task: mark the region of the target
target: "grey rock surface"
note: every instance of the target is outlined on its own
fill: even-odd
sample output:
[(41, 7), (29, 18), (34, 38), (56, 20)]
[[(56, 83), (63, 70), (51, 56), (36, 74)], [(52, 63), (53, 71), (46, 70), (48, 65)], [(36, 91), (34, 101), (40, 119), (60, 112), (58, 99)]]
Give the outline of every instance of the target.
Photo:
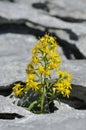
[[(80, 0), (79, 1), (77, 0), (71, 2), (63, 0), (59, 1), (47, 1), (47, 2), (44, 0), (41, 2), (39, 0), (35, 1), (35, 0), (26, 1), (22, 0), (18, 1), (17, 0), (13, 2), (15, 3), (9, 2), (0, 2), (0, 6), (1, 6), (0, 10), (0, 14), (1, 18), (0, 23), (2, 27), (2, 30), (4, 27), (4, 32), (0, 31), (3, 33), (7, 31), (8, 30), (8, 32), (13, 32), (15, 31), (14, 26), (18, 26), (18, 24), (22, 31), (22, 28), (26, 29), (26, 32), (22, 32), (23, 33), (31, 34), (31, 33), (36, 36), (40, 35), (38, 33), (39, 31), (41, 36), (42, 35), (46, 32), (49, 32), (54, 33), (57, 38), (57, 40), (59, 43), (62, 49), (68, 51), (68, 45), (69, 47), (69, 52), (74, 53), (74, 50), (76, 50), (75, 53), (77, 53), (81, 52), (78, 57), (75, 56), (74, 58), (82, 59), (86, 58), (86, 48), (85, 44), (86, 34), (86, 8), (86, 4)], [(11, 25), (11, 29), (8, 28), (7, 30), (6, 30), (8, 23), (10, 28)], [(76, 46), (73, 48), (71, 44), (73, 44)], [(20, 31), (16, 31), (18, 34), (19, 32)], [(66, 48), (63, 46), (67, 46)], [(49, 11), (45, 11), (48, 10), (49, 8)], [(46, 25), (45, 23), (46, 20)]]
[(0, 130), (7, 130), (5, 129), (14, 130), (22, 130), (24, 129), (29, 130), (27, 129), (34, 130), (41, 130), (39, 129), (44, 130), (42, 129), (49, 130), (57, 130), (57, 129), (61, 130), (65, 129), (66, 130), (73, 130), (71, 129), (78, 130), (85, 130), (86, 126), (86, 122), (85, 124), (86, 118), (86, 111), (81, 111), (80, 109), (80, 111), (72, 109), (70, 107), (62, 105), (64, 106), (60, 108), (61, 109), (55, 112), (56, 113), (41, 115), (43, 114), (39, 115), (36, 115), (34, 114), (22, 119), (16, 119), (11, 121), (5, 120), (0, 120)]
[[(73, 1), (65, 0), (41, 0), (43, 1), (37, 0), (0, 0), (0, 126), (0, 130), (41, 130), (58, 130), (86, 130), (86, 47), (85, 43), (86, 39), (86, 0), (71, 0)], [(12, 92), (7, 91), (11, 91), (12, 84), (17, 81), (21, 81), (25, 82), (26, 76), (25, 70), (27, 65), (31, 58), (31, 50), (34, 46), (39, 36), (42, 36), (46, 31), (54, 35), (59, 45), (59, 51), (61, 55), (62, 61), (61, 69), (70, 72), (72, 75), (72, 84), (73, 88), (69, 100), (63, 99), (61, 105), (55, 102), (56, 106), (60, 109), (51, 114), (44, 114), (37, 115), (27, 111), (23, 108), (20, 107), (12, 103), (16, 101), (16, 100), (7, 96)], [(53, 74), (53, 80), (57, 77)], [(1, 95), (6, 95), (2, 97)], [(4, 94), (7, 92), (7, 95)]]
[(1, 35), (0, 38), (0, 47), (1, 45), (0, 52), (0, 83), (1, 81), (0, 85), (3, 89), (3, 85), (6, 86), (4, 85), (9, 85), (16, 81), (25, 81), (26, 74), (25, 73), (26, 67), (31, 58), (31, 50), (34, 46), (36, 43), (36, 38), (32, 36), (23, 35), (15, 34), (4, 34), (6, 35)]
[(61, 69), (64, 70), (65, 70), (72, 74), (72, 84), (84, 86), (86, 86), (86, 79), (85, 81), (86, 77), (86, 60), (75, 60), (73, 61), (63, 61), (62, 66), (61, 64)]
[[(12, 100), (9, 97), (5, 97), (0, 95), (0, 114), (2, 113), (2, 114), (6, 114), (7, 112), (8, 114), (13, 114), (14, 113), (14, 114), (18, 114), (22, 116), (26, 116), (31, 114), (32, 115), (30, 112), (20, 107), (19, 107), (16, 105), (12, 103)], [(1, 120), (1, 117), (0, 117)], [(1, 115), (0, 115), (1, 116)]]
[[(72, 91), (71, 96), (74, 97), (75, 97), (82, 100), (82, 101), (86, 102), (86, 60), (77, 60), (71, 61), (65, 60), (67, 61), (64, 60), (60, 68), (62, 70), (64, 70), (68, 72), (72, 75)], [(55, 73), (54, 75), (53, 73), (53, 79), (57, 78), (56, 77)]]

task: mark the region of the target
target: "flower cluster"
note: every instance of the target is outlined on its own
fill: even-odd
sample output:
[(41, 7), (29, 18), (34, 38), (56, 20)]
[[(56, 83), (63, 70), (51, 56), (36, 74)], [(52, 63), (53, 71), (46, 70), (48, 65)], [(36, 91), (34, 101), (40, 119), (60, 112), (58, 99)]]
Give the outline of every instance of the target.
[(13, 87), (13, 91), (16, 97), (17, 97), (20, 95), (21, 97), (24, 91), (24, 89), (23, 85), (22, 85), (19, 83), (15, 84), (15, 86)]
[[(41, 89), (41, 85), (44, 84), (46, 78), (50, 79), (51, 73), (52, 75), (53, 70), (56, 70), (54, 69), (58, 70), (59, 64), (60, 66), (61, 60), (59, 54), (57, 52), (57, 44), (55, 38), (51, 37), (53, 36), (45, 35), (44, 37), (40, 38), (36, 46), (33, 48), (32, 53), (32, 59), (28, 65), (27, 68), (27, 76), (28, 74), (27, 78), (26, 83), (27, 88), (31, 88), (36, 90), (40, 90)], [(35, 84), (35, 88), (33, 85), (29, 85), (33, 82)]]
[[(26, 93), (30, 90), (31, 90), (37, 93), (40, 93), (40, 102), (38, 99), (38, 103), (40, 103), (41, 109), (40, 107), (42, 113), (44, 109), (45, 99), (46, 98), (48, 98), (48, 100), (54, 99), (55, 96), (57, 95), (57, 96), (61, 94), (62, 95), (65, 97), (69, 97), (71, 90), (71, 75), (65, 71), (61, 71), (60, 72), (59, 67), (61, 63), (61, 61), (60, 56), (57, 50), (58, 49), (58, 45), (55, 38), (47, 34), (46, 34), (41, 38), (39, 39), (35, 47), (33, 48), (32, 53), (32, 59), (28, 65), (27, 66), (26, 72), (27, 74), (26, 85), (22, 86), (21, 84), (16, 84), (13, 89), (13, 91), (16, 96), (20, 96)], [(55, 71), (57, 74), (57, 79), (56, 81), (52, 83), (51, 80), (53, 71)], [(49, 94), (49, 98), (48, 96)]]
[(56, 87), (53, 88), (54, 92), (60, 93), (61, 94), (65, 97), (69, 97), (70, 93), (71, 88), (72, 90), (71, 85), (71, 75), (65, 71), (59, 71), (58, 74), (58, 79), (55, 83), (54, 86)]

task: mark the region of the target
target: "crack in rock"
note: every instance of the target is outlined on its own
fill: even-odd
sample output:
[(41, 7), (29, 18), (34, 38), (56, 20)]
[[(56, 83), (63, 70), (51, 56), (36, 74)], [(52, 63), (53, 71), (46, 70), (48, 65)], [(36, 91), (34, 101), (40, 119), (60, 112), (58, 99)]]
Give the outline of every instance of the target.
[(85, 86), (77, 85), (73, 84), (72, 87), (73, 87), (72, 90), (71, 95), (69, 96), (74, 97), (75, 97), (85, 102), (85, 106), (86, 104), (86, 87)]
[(56, 39), (59, 44), (59, 47), (60, 45), (63, 50), (63, 52), (67, 59), (70, 59), (68, 60), (72, 59), (72, 55), (74, 58), (75, 59), (86, 59), (86, 58), (80, 51), (75, 44), (70, 43), (65, 40), (64, 40), (60, 38), (54, 33), (52, 33), (56, 38)]
[(86, 110), (86, 87), (84, 86), (83, 86), (72, 84), (72, 90), (69, 98), (66, 98), (60, 97), (60, 101), (64, 103), (69, 105), (70, 106), (75, 109), (82, 110)]
[[(72, 84), (72, 90), (70, 96), (70, 98), (69, 99), (60, 97), (61, 102), (63, 102), (76, 109), (81, 110), (86, 110), (86, 87), (84, 86), (83, 86)], [(24, 85), (25, 85), (25, 83), (21, 81), (16, 81), (16, 82), (8, 86), (8, 88), (4, 87), (3, 88), (5, 89), (0, 90), (0, 95), (7, 96), (11, 95), (12, 92), (12, 87), (13, 87), (15, 83), (20, 83)], [(16, 115), (15, 114), (11, 116), (13, 116), (13, 119)], [(3, 113), (2, 116), (3, 117), (4, 117)], [(21, 101), (22, 100), (18, 101), (21, 102)], [(9, 97), (12, 98), (11, 96)], [(1, 119), (1, 114), (0, 117)]]
[[(86, 19), (79, 18), (75, 18), (68, 16), (62, 16), (64, 17), (57, 15), (51, 15), (49, 16), (54, 17), (66, 22), (75, 23), (81, 23), (86, 22)], [(43, 10), (47, 12), (51, 11), (50, 10), (48, 6), (47, 6), (49, 2), (46, 1), (45, 3), (40, 3), (42, 2), (37, 3), (33, 3), (32, 6), (34, 8)]]
[[(18, 25), (23, 26), (21, 25), (26, 25), (28, 30), (28, 27), (34, 27), (34, 29), (38, 29), (41, 30), (39, 29), (46, 30), (46, 32), (51, 29), (54, 30), (61, 30), (66, 31), (69, 35), (71, 40), (73, 40), (77, 41), (78, 39), (78, 37), (76, 33), (75, 33), (70, 29), (66, 29), (51, 27), (47, 27), (43, 25), (39, 24), (36, 23), (26, 19), (7, 19), (3, 17), (0, 16), (0, 24), (2, 29), (3, 27), (2, 26), (10, 25), (13, 24), (17, 26)], [(5, 27), (4, 26), (4, 28), (5, 28)], [(3, 33), (3, 30), (2, 31)], [(20, 33), (21, 33), (21, 32), (20, 31)]]
[(0, 113), (0, 119), (4, 119), (7, 120), (5, 119), (9, 120), (7, 119), (11, 120), (17, 118), (21, 118), (25, 117), (16, 113)]
[(33, 3), (32, 6), (34, 8), (43, 10), (47, 12), (49, 12), (49, 9), (47, 5), (49, 3), (47, 1), (43, 3), (39, 2), (40, 3)]
[[(29, 21), (24, 19), (14, 20), (9, 20), (1, 18), (3, 22), (0, 24), (0, 34), (11, 32), (12, 33), (27, 34), (33, 35), (38, 38), (39, 36), (43, 36), (47, 31), (48, 33), (50, 28), (51, 29), (53, 28), (44, 27)], [(52, 33), (56, 38), (63, 51), (65, 56), (66, 56), (67, 59), (86, 59), (86, 56), (85, 58), (84, 54), (82, 54), (75, 44), (70, 43), (65, 40), (64, 40), (60, 38), (54, 33), (52, 31)], [(72, 37), (74, 35), (73, 32), (70, 32), (70, 30), (66, 30), (67, 33), (69, 33), (69, 31)], [(25, 23), (28, 21), (29, 23), (28, 27)], [(36, 29), (35, 26), (38, 26)]]
[(5, 86), (0, 86), (0, 95), (7, 96), (9, 96), (12, 92), (12, 88), (13, 88), (15, 84), (19, 83), (25, 85), (25, 83), (21, 81), (15, 81), (17, 82), (13, 82), (12, 84)]
[(56, 15), (50, 15), (50, 16), (61, 19), (62, 20), (66, 22), (75, 23), (81, 23), (86, 22), (86, 19), (72, 18), (74, 17), (67, 16), (63, 17)]

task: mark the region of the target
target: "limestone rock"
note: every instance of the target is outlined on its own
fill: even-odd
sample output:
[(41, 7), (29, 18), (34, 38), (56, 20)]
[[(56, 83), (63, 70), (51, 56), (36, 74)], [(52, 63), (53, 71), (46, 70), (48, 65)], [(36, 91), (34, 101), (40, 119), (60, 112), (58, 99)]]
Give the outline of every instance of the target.
[[(19, 107), (16, 105), (12, 103), (11, 98), (10, 100), (8, 96), (8, 98), (3, 96), (0, 96), (0, 104), (1, 102), (0, 111), (0, 119), (3, 119), (3, 115), (5, 119), (6, 117), (5, 118), (6, 115), (4, 114), (10, 114), (8, 115), (14, 114), (16, 118), (16, 114), (20, 115), (22, 117), (32, 114), (30, 112), (20, 107)], [(9, 116), (9, 118), (7, 117), (9, 120), (10, 118)], [(1, 116), (2, 116), (2, 117), (1, 118)]]
[(0, 38), (0, 47), (1, 45), (0, 52), (0, 88), (4, 89), (3, 85), (4, 86), (9, 85), (16, 81), (25, 81), (26, 73), (25, 74), (26, 67), (31, 58), (31, 50), (34, 46), (36, 43), (36, 38), (32, 36), (13, 34), (4, 34), (6, 35), (1, 35)]
[(16, 127), (16, 130), (22, 130), (24, 129), (29, 130), (27, 129), (34, 130), (41, 130), (39, 129), (44, 130), (42, 129), (48, 130), (52, 130), (52, 127), (55, 130), (59, 129), (60, 130), (66, 129), (67, 130), (73, 130), (71, 129), (77, 130), (81, 129), (85, 130), (86, 126), (86, 122), (85, 124), (86, 118), (86, 111), (81, 111), (83, 110), (77, 111), (79, 110), (70, 109), (69, 107), (65, 106), (64, 109), (59, 110), (54, 113), (50, 114), (38, 115), (32, 114), (34, 115), (30, 115), (27, 117), (22, 119), (10, 120), (12, 121), (4, 120), (5, 121), (1, 120), (0, 121), (0, 130), (3, 129), (3, 130), (7, 129), (12, 130), (10, 129), (15, 130)]
[[(77, 53), (78, 57), (72, 56), (68, 59), (85, 59), (86, 57), (86, 49), (85, 42), (84, 42), (86, 38), (86, 24), (85, 20), (86, 16), (86, 11), (84, 10), (85, 6), (81, 0), (77, 1), (78, 0), (74, 1), (74, 3), (78, 3), (74, 7), (73, 2), (65, 1), (61, 0), (61, 2), (53, 0), (55, 1), (51, 2), (52, 1), (45, 2), (47, 1), (40, 2), (39, 0), (35, 1), (36, 0), (30, 1), (25, 0), (27, 1), (22, 0), (18, 1), (17, 0), (13, 2), (15, 3), (1, 2), (0, 3), (0, 7), (1, 5), (0, 12), (0, 16), (1, 34), (9, 32), (16, 33), (31, 34), (36, 36), (37, 37), (42, 35), (46, 32), (50, 32), (56, 36), (58, 42), (62, 49), (62, 52), (66, 51), (73, 53)], [(49, 12), (44, 11), (49, 8)], [(57, 13), (57, 17), (55, 13), (55, 11)], [(42, 6), (40, 9), (37, 8)], [(67, 48), (69, 48), (69, 51), (68, 50)], [(46, 20), (46, 25), (45, 23)], [(34, 6), (35, 4), (35, 8)], [(74, 43), (74, 47), (73, 45)]]
[[(58, 130), (56, 129), (63, 130), (63, 129), (70, 130), (86, 130), (86, 47), (85, 43), (86, 39), (86, 0), (71, 0), (73, 1), (65, 0), (52, 0), (54, 1), (46, 0), (41, 0), (43, 1), (37, 0), (0, 0), (0, 95), (5, 95), (0, 97), (0, 130), (25, 130), (23, 129), (30, 130), (38, 130), (42, 129), (49, 130)], [(70, 72), (72, 75), (72, 84), (73, 88), (70, 97), (67, 101), (66, 99), (61, 101), (63, 102), (60, 107), (57, 103), (58, 110), (51, 114), (44, 114), (39, 115), (33, 114), (27, 111), (23, 108), (19, 107), (15, 104), (12, 103), (14, 99), (10, 99), (7, 95), (11, 94), (12, 84), (17, 81), (25, 82), (26, 76), (25, 70), (27, 65), (31, 58), (31, 50), (36, 43), (38, 37), (43, 35), (47, 32), (53, 34), (56, 38), (56, 39), (59, 44), (59, 51), (61, 55), (62, 61), (61, 69)], [(57, 77), (53, 74), (53, 80)], [(14, 120), (7, 121), (9, 118)], [(16, 119), (20, 117), (22, 119)]]

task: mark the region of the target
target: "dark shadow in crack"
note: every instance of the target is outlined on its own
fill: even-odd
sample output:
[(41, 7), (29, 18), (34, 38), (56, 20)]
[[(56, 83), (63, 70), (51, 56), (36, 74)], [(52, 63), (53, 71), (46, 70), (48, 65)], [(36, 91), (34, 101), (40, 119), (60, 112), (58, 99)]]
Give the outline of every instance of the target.
[(0, 113), (0, 119), (9, 120), (11, 120), (17, 118), (21, 118), (25, 117), (16, 113)]
[(11, 2), (15, 2), (15, 0), (8, 0)]
[(78, 41), (79, 38), (78, 37), (72, 30), (68, 29), (64, 29), (64, 31), (66, 31), (68, 33), (71, 40)]
[[(36, 31), (37, 29), (36, 34), (38, 30), (40, 34), (41, 36), (41, 34), (43, 31), (41, 31), (41, 33), (40, 32), (40, 28), (41, 28), (47, 32), (49, 32), (49, 29), (56, 30), (62, 30), (66, 32), (66, 34), (67, 32), (71, 40), (73, 40), (78, 41), (78, 37), (76, 33), (75, 33), (70, 29), (66, 29), (62, 28), (64, 29), (52, 27), (47, 27), (43, 25), (36, 23), (26, 19), (14, 19), (16, 20), (12, 19), (7, 19), (3, 17), (0, 16), (0, 34), (5, 33), (11, 32), (12, 33), (28, 34), (30, 33), (30, 30), (32, 33), (31, 29), (32, 31), (33, 29), (33, 35), (36, 28)], [(29, 26), (26, 25), (26, 23), (29, 23)]]
[(76, 97), (69, 97), (71, 98), (66, 99), (68, 98), (60, 98), (60, 101), (66, 104), (75, 109), (82, 110), (86, 110), (86, 103), (82, 100)]
[(77, 18), (69, 17), (66, 16), (62, 17), (57, 15), (49, 15), (54, 17), (57, 18), (58, 18), (66, 22), (75, 23), (79, 23), (86, 22), (86, 19)]
[(72, 90), (69, 98), (66, 98), (60, 97), (61, 102), (65, 103), (75, 109), (82, 110), (86, 110), (86, 87), (84, 86), (72, 84)]
[[(4, 24), (0, 24), (0, 34), (12, 32), (11, 33), (25, 34), (26, 36), (26, 34), (33, 35), (37, 38), (43, 36), (47, 31), (48, 33), (50, 28), (51, 29), (53, 30), (54, 28), (50, 27), (52, 28), (46, 27), (45, 27), (41, 25), (34, 23), (30, 21), (21, 19), (22, 20), (11, 20), (10, 22), (8, 19), (6, 24), (4, 20)], [(57, 41), (61, 47), (63, 51), (63, 52), (67, 59), (71, 60), (72, 59), (86, 59), (86, 55), (85, 57), (84, 54), (81, 52), (80, 51), (76, 45), (68, 42), (67, 41), (62, 39), (59, 37), (52, 31), (52, 35), (55, 36)], [(69, 34), (72, 38), (73, 39), (75, 38), (77, 40), (76, 34), (75, 36), (74, 33), (67, 29), (63, 29), (68, 33), (69, 33)], [(26, 22), (28, 22), (26, 21), (31, 22), (29, 23), (33, 25), (33, 28), (32, 26), (28, 26), (24, 23)], [(41, 26), (43, 29), (42, 31)], [(37, 29), (36, 27), (37, 25)], [(56, 29), (57, 29), (56, 27), (55, 30)]]
[[(61, 96), (57, 97), (61, 100), (60, 101), (66, 104), (75, 109), (82, 110), (86, 110), (86, 87), (84, 86), (83, 86), (72, 84), (72, 90), (69, 98), (66, 98)], [(2, 91), (0, 91), (0, 95), (7, 96), (11, 95), (12, 92), (12, 86), (13, 88), (14, 84), (19, 83), (23, 85), (25, 85), (25, 83), (21, 81), (17, 81), (15, 82), (11, 84), (10, 84), (8, 89), (4, 89), (2, 94)], [(0, 112), (0, 119), (14, 119), (15, 117), (20, 118), (22, 118), (21, 115), (19, 116), (15, 114), (10, 114), (9, 116), (8, 112), (6, 115)], [(29, 92), (28, 90), (27, 96), (29, 93), (29, 100), (33, 101), (36, 97), (37, 99), (37, 95), (30, 90)], [(23, 107), (27, 107), (26, 103), (27, 105), (26, 99), (24, 102), (24, 98), (20, 100), (19, 99), (18, 105)], [(50, 107), (51, 113), (58, 109), (53, 102), (52, 102), (49, 107)], [(31, 98), (30, 100), (30, 96), (31, 94)], [(11, 96), (9, 97), (12, 98)]]
[(80, 51), (75, 44), (70, 43), (65, 40), (64, 40), (60, 38), (54, 33), (51, 34), (56, 37), (57, 43), (58, 41), (59, 47), (60, 45), (62, 49), (64, 54), (66, 57), (66, 58), (70, 60), (71, 58), (72, 60), (72, 56), (74, 59), (86, 59), (86, 58)]
[(15, 2), (15, 0), (0, 0), (0, 1), (5, 2), (5, 1), (8, 2)]
[[(52, 17), (54, 17), (62, 20), (63, 21), (71, 23), (79, 23), (86, 22), (86, 19), (78, 18), (76, 18), (68, 16), (52, 15), (48, 14), (49, 15)], [(43, 2), (45, 3), (40, 2), (36, 3), (33, 3), (32, 6), (34, 8), (43, 10), (47, 12), (51, 11), (50, 10), (48, 6), (49, 2), (47, 1)]]
[(11, 24), (8, 24), (0, 25), (0, 34), (12, 32), (10, 33), (23, 34), (29, 35), (27, 34), (32, 35), (33, 35), (37, 37), (38, 38), (41, 34), (41, 36), (44, 35), (45, 31), (44, 32), (39, 29), (36, 28), (36, 29), (33, 27), (29, 27), (24, 24), (23, 23), (19, 25), (20, 24), (14, 24), (16, 23)]
[(47, 7), (48, 2), (43, 2), (45, 3), (40, 2), (38, 3), (33, 3), (32, 6), (34, 8), (43, 10), (47, 12), (49, 12), (49, 10), (48, 5)]
[(24, 82), (20, 81), (15, 81), (17, 82), (13, 82), (12, 84), (5, 86), (0, 86), (0, 95), (7, 96), (9, 96), (12, 92), (12, 88), (13, 88), (15, 84), (19, 83), (23, 85), (26, 84)]

